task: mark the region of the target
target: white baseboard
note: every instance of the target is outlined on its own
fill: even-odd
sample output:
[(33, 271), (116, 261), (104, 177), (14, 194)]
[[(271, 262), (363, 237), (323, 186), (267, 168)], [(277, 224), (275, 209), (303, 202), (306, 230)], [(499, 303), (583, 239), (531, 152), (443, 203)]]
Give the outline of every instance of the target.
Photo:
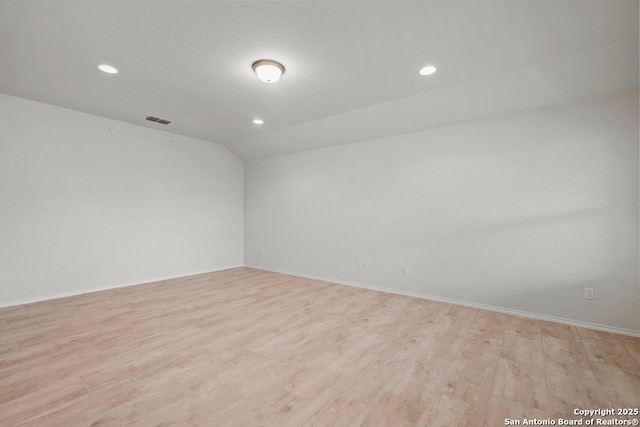
[(640, 331), (597, 324), (558, 317), (488, 305), (450, 298), (415, 292), (407, 291), (367, 284), (347, 281), (331, 278), (312, 275), (289, 271), (247, 265), (247, 267), (284, 274), (334, 283), (377, 291), (419, 298), (435, 301), (464, 306), (524, 317), (548, 321), (607, 332), (640, 338)]
[(114, 289), (127, 287), (173, 279), (195, 275), (216, 272), (234, 268), (244, 267), (244, 265), (234, 265), (232, 266), (225, 266), (212, 270), (193, 272), (179, 276), (165, 277), (151, 278), (142, 282), (126, 283), (92, 288), (83, 290), (76, 292), (72, 292), (52, 294), (32, 299), (20, 300), (5, 302), (0, 302), (0, 308), (10, 307), (35, 303), (45, 301), (74, 296)]
[[(555, 322), (580, 327), (640, 338), (640, 331), (595, 324), (558, 317), (494, 306), (427, 294), (401, 290), (368, 284), (353, 282), (332, 278), (312, 275), (295, 272), (257, 266), (246, 265), (246, 267), (305, 278), (324, 281), (342, 285), (350, 286), (382, 292), (390, 293), (458, 305), (481, 309), (535, 319)], [(234, 268), (244, 267), (244, 265), (231, 265), (212, 270), (190, 273), (182, 276), (154, 278), (143, 282), (119, 284), (112, 286), (94, 288), (81, 291), (48, 295), (42, 298), (4, 303), (0, 304), (0, 308), (29, 304), (44, 301), (113, 289), (178, 278), (221, 271)]]

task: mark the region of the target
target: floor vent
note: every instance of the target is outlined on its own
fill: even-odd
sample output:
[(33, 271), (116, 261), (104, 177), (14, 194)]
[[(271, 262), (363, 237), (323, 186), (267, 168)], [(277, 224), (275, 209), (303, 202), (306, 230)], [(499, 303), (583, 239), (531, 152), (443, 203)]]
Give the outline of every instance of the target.
[(172, 121), (160, 118), (153, 116), (146, 116), (145, 119), (149, 121), (155, 122), (163, 125), (167, 125), (171, 123), (172, 123)]

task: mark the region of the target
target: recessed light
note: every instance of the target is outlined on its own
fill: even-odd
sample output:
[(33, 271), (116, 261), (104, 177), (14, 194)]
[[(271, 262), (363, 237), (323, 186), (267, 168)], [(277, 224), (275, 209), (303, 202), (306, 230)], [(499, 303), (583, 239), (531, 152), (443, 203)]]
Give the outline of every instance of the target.
[(278, 62), (273, 60), (265, 59), (260, 60), (256, 61), (251, 65), (253, 70), (261, 81), (268, 83), (274, 83), (278, 81), (285, 70), (284, 66)]
[(265, 122), (261, 119), (254, 119), (253, 122), (254, 124), (259, 125), (264, 123)]
[(98, 66), (98, 68), (102, 71), (109, 74), (117, 74), (118, 72), (118, 70), (114, 67), (106, 64), (103, 64)]
[(420, 75), (425, 76), (433, 74), (437, 71), (436, 67), (431, 65), (429, 65), (424, 67), (419, 71), (419, 73)]

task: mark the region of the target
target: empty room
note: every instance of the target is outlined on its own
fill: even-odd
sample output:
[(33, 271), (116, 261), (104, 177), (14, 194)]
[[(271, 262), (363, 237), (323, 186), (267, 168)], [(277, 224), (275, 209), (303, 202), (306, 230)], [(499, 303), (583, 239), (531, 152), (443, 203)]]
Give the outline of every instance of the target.
[(404, 426), (637, 425), (640, 418), (640, 114), (639, 110), (640, 4), (639, 0), (243, 1), (0, 0), (0, 426)]

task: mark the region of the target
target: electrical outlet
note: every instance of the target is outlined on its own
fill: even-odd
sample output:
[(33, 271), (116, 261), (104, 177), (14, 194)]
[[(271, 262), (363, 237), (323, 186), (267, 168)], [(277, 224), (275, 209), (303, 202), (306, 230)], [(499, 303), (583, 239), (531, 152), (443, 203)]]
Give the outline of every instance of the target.
[(355, 268), (359, 270), (362, 270), (363, 268), (363, 264), (361, 260), (356, 260), (355, 264)]
[(264, 256), (265, 254), (264, 248), (263, 250), (262, 248), (259, 252), (261, 256)]
[(123, 265), (125, 269), (128, 269), (130, 266), (130, 261), (129, 259), (125, 259), (123, 262)]
[(584, 298), (590, 300), (594, 300), (595, 295), (594, 292), (594, 288), (584, 288)]
[(409, 270), (408, 266), (404, 265), (403, 265), (401, 270), (401, 274), (403, 275), (407, 275), (409, 274)]

